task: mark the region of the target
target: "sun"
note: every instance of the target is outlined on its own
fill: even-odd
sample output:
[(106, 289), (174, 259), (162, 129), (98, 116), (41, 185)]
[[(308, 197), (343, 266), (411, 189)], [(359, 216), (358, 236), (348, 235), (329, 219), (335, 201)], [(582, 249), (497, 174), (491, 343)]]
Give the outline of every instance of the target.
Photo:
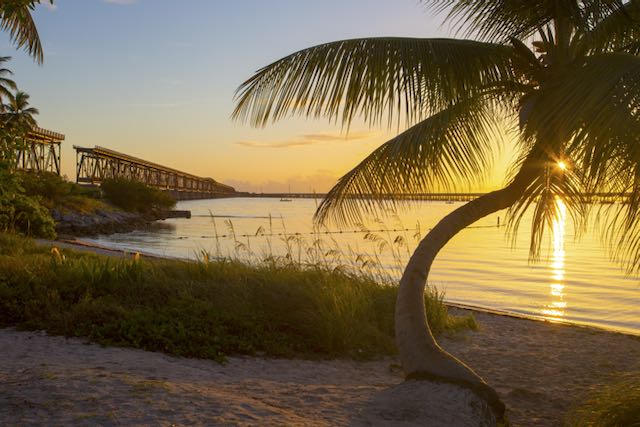
[(563, 161), (559, 161), (557, 164), (558, 168), (563, 171), (567, 169), (567, 164)]

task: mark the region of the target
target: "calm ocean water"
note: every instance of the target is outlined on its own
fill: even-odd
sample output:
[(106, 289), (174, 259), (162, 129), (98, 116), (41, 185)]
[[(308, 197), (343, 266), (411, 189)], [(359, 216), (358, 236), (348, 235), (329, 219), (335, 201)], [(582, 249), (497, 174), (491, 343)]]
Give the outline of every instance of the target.
[[(528, 227), (522, 226), (514, 248), (504, 229), (496, 226), (499, 216), (504, 223), (504, 213), (499, 213), (486, 218), (458, 234), (441, 252), (432, 269), (429, 282), (445, 292), (447, 301), (566, 322), (578, 323), (640, 335), (640, 278), (626, 276), (620, 265), (613, 263), (597, 232), (590, 232), (579, 240), (575, 240), (571, 224), (562, 217), (557, 221), (540, 260), (533, 264), (528, 261)], [(270, 252), (277, 255), (287, 252), (280, 232), (289, 235), (300, 233), (307, 246), (312, 244), (312, 217), (317, 201), (304, 199), (282, 202), (278, 199), (239, 198), (180, 202), (176, 208), (192, 210), (192, 219), (169, 219), (150, 230), (85, 239), (106, 246), (167, 256), (195, 259), (203, 250), (213, 254), (246, 256), (249, 250), (258, 257)], [(373, 230), (405, 228), (409, 231), (379, 231), (374, 234), (385, 241), (394, 241), (398, 235), (409, 244), (392, 256), (388, 245), (380, 252), (378, 243), (365, 238), (366, 234), (346, 232), (321, 236), (325, 242), (338, 247), (351, 258), (379, 253), (381, 263), (394, 275), (400, 275), (394, 258), (406, 261), (417, 242), (414, 236), (418, 221), (422, 235), (442, 217), (459, 205), (436, 202), (422, 202), (409, 211), (401, 213), (398, 218), (385, 219), (384, 225), (372, 220), (366, 227)], [(256, 232), (275, 235), (270, 237), (255, 236)], [(219, 236), (236, 234), (236, 239)], [(211, 214), (215, 216), (215, 227), (212, 219)]]

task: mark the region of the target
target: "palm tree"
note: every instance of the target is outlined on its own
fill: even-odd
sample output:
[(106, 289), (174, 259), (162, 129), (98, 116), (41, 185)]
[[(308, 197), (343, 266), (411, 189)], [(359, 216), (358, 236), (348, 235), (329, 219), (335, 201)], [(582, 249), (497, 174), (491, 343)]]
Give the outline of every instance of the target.
[(30, 130), (38, 125), (37, 124), (34, 116), (40, 113), (38, 109), (29, 106), (29, 100), (30, 96), (26, 93), (22, 91), (18, 91), (9, 98), (9, 102), (4, 107), (4, 111), (0, 115), (0, 121), (4, 127), (10, 132), (16, 135), (23, 135)]
[(0, 160), (8, 161), (11, 167), (16, 166), (13, 164), (16, 151), (26, 149), (27, 135), (30, 130), (37, 126), (37, 123), (34, 116), (40, 113), (38, 109), (29, 106), (29, 95), (22, 91), (17, 91), (15, 95), (11, 95), (7, 104), (4, 104), (0, 112)]
[(3, 67), (4, 63), (8, 62), (12, 57), (4, 56), (6, 57), (0, 57), (0, 104), (3, 99), (9, 99), (13, 96), (13, 91), (17, 89), (15, 82), (9, 78), (13, 73), (8, 69)]
[(474, 371), (439, 347), (426, 322), (423, 293), (434, 258), (454, 235), (477, 220), (502, 209), (509, 209), (510, 229), (515, 232), (527, 209), (533, 212), (530, 254), (537, 257), (544, 231), (556, 216), (560, 200), (582, 230), (591, 210), (584, 194), (596, 192), (630, 193), (629, 203), (617, 206), (612, 216), (605, 217), (616, 232), (607, 233), (629, 257), (631, 269), (640, 265), (640, 56), (640, 0), (549, 0), (527, 1), (505, 0), (423, 0), (426, 5), (443, 14), (467, 39), (370, 38), (339, 41), (304, 49), (264, 67), (239, 87), (234, 117), (260, 127), (292, 114), (328, 118), (348, 127), (357, 116), (374, 126), (384, 121), (406, 125), (407, 129), (382, 145), (338, 181), (316, 211), (315, 221), (343, 224), (361, 221), (364, 214), (377, 214), (406, 203), (395, 195), (464, 187), (485, 177), (506, 125), (517, 137), (518, 158), (504, 188), (487, 194), (454, 210), (437, 224), (418, 245), (401, 277), (396, 308), (396, 340), (407, 377), (421, 377), (456, 382), (484, 392), (490, 400), (498, 397)]
[(31, 14), (37, 5), (43, 3), (48, 3), (54, 5), (53, 0), (2, 0), (0, 3), (0, 29), (9, 32), (12, 41), (18, 48), (22, 48), (40, 64), (43, 62), (43, 51), (38, 32), (35, 23)]

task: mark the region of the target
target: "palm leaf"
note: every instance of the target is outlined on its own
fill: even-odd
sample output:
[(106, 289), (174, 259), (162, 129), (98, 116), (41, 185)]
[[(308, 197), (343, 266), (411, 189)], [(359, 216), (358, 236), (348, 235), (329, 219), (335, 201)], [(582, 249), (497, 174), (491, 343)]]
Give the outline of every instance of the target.
[(0, 29), (4, 31), (8, 31), (12, 41), (18, 48), (22, 48), (39, 63), (43, 63), (43, 51), (38, 32), (32, 17), (31, 12), (38, 1), (20, 0), (3, 0), (0, 10)]
[(640, 36), (640, 1), (636, 0), (631, 0), (625, 3), (620, 2), (619, 6), (601, 20), (589, 31), (582, 37), (582, 41), (587, 49), (598, 52), (602, 52), (612, 50), (624, 51), (635, 54), (640, 53), (640, 44), (638, 40)]
[(485, 41), (501, 42), (513, 38), (524, 40), (543, 30), (555, 28), (554, 22), (564, 21), (580, 31), (585, 32), (605, 17), (616, 12), (622, 5), (622, 0), (585, 0), (578, 2), (574, 0), (474, 0), (465, 1), (451, 0), (421, 0), (425, 4), (438, 12), (447, 12), (446, 20), (453, 23), (454, 28), (468, 36), (476, 36)]
[(493, 152), (499, 148), (500, 130), (497, 113), (492, 104), (485, 99), (476, 98), (457, 103), (431, 116), (382, 145), (342, 178), (331, 190), (318, 208), (315, 217), (316, 222), (323, 223), (330, 219), (340, 225), (362, 223), (363, 214), (382, 215), (407, 202), (406, 195), (417, 194), (437, 189), (442, 190), (449, 188), (453, 185), (480, 179), (488, 172)]
[[(542, 181), (513, 208), (521, 214), (529, 206), (535, 203), (545, 203), (545, 192), (564, 199), (574, 216), (574, 221), (584, 225), (588, 211), (580, 193), (631, 193), (628, 202), (616, 209), (599, 209), (597, 213), (611, 225), (606, 236), (609, 241), (617, 241), (618, 255), (636, 266), (640, 256), (640, 175), (640, 58), (631, 54), (617, 53), (604, 53), (591, 56), (568, 70), (564, 76), (558, 78), (553, 86), (546, 87), (537, 98), (523, 129), (524, 144), (538, 144), (550, 165), (563, 156), (568, 157), (573, 165), (571, 173), (560, 186), (554, 182)], [(531, 242), (533, 250), (540, 242), (541, 230), (539, 224), (548, 225), (549, 221), (545, 214), (535, 214), (533, 222), (535, 242)], [(545, 208), (544, 212), (551, 212), (551, 208)]]
[(296, 114), (340, 120), (346, 126), (359, 114), (369, 124), (377, 124), (386, 116), (389, 122), (402, 117), (411, 125), (445, 108), (457, 100), (473, 96), (496, 82), (512, 80), (510, 62), (513, 48), (509, 46), (465, 40), (441, 39), (371, 38), (340, 41), (321, 45), (297, 52), (263, 68), (241, 85), (236, 94), (237, 105), (233, 114), (234, 119), (248, 120), (255, 126), (262, 126), (291, 114)]

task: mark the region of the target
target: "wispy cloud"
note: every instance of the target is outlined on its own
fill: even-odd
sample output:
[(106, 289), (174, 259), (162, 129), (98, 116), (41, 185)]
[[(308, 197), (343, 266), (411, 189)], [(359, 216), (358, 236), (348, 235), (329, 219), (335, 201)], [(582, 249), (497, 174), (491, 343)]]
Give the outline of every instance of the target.
[(138, 0), (102, 0), (106, 3), (120, 5), (129, 5), (137, 3)]
[(287, 148), (291, 147), (315, 145), (328, 142), (341, 141), (352, 141), (366, 139), (374, 134), (370, 132), (363, 131), (361, 132), (352, 132), (346, 135), (342, 134), (321, 133), (300, 135), (299, 137), (289, 139), (282, 141), (260, 142), (259, 141), (245, 140), (234, 142), (237, 145), (254, 148)]

